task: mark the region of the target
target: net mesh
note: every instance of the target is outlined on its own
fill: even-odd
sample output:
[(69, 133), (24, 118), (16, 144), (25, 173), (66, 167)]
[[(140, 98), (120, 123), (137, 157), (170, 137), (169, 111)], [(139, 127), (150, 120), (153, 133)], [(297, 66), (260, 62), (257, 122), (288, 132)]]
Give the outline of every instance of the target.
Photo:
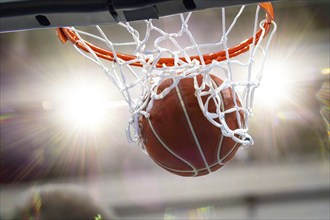
[[(106, 27), (96, 26), (91, 30), (86, 31), (73, 27), (67, 29), (74, 33), (75, 42), (74, 46), (81, 54), (97, 64), (111, 81), (118, 89), (127, 103), (132, 116), (128, 123), (126, 131), (129, 141), (138, 142), (144, 148), (140, 139), (139, 122), (139, 116), (149, 117), (149, 112), (153, 105), (154, 100), (163, 99), (183, 78), (194, 78), (195, 96), (204, 115), (213, 125), (220, 128), (224, 136), (230, 137), (238, 143), (244, 146), (253, 144), (253, 138), (249, 135), (248, 126), (249, 119), (252, 115), (253, 99), (255, 90), (259, 85), (263, 75), (263, 67), (265, 62), (269, 44), (276, 29), (276, 23), (261, 15), (260, 5), (257, 5), (252, 17), (252, 33), (247, 46), (236, 45), (232, 41), (231, 35), (237, 35), (235, 28), (244, 11), (247, 6), (241, 6), (236, 14), (230, 18), (230, 14), (226, 15), (228, 9), (222, 8), (218, 10), (218, 17), (211, 19), (217, 26), (208, 23), (207, 18), (203, 25), (211, 25), (217, 32), (215, 42), (203, 43), (189, 25), (194, 13), (181, 14), (163, 18), (172, 24), (167, 25), (168, 31), (162, 24), (162, 20), (148, 20), (138, 23), (118, 23), (117, 27), (123, 28), (126, 32), (126, 38), (121, 35), (116, 36), (116, 31), (113, 30), (107, 33)], [(223, 98), (220, 91), (231, 88), (234, 107), (224, 110), (223, 105)], [(240, 127), (234, 130), (230, 129), (226, 122), (226, 114), (236, 112), (237, 121)], [(172, 79), (173, 84), (158, 94), (155, 88), (166, 79)], [(211, 74), (218, 75), (223, 81), (222, 85), (218, 85), (212, 81)], [(211, 112), (207, 106), (213, 101), (216, 105), (216, 110)], [(265, 39), (269, 29), (264, 27), (266, 23), (271, 24), (273, 28)], [(200, 85), (196, 79), (197, 75), (202, 75), (203, 81)], [(101, 44), (102, 48), (93, 44)], [(175, 24), (177, 29), (173, 31)], [(122, 55), (128, 53), (133, 55)]]

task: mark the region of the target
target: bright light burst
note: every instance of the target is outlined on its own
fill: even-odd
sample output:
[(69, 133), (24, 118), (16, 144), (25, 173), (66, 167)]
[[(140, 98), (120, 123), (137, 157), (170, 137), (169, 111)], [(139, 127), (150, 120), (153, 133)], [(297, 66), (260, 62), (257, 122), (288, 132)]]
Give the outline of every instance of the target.
[(263, 106), (278, 106), (282, 103), (283, 103), (292, 95), (289, 80), (288, 74), (290, 73), (285, 72), (287, 71), (283, 72), (283, 69), (281, 70), (272, 66), (269, 66), (265, 68), (265, 73), (261, 81), (260, 87), (258, 88), (257, 95), (256, 94), (257, 98), (261, 102)]
[(66, 121), (75, 126), (88, 128), (95, 127), (101, 125), (105, 121), (106, 117), (106, 105), (105, 98), (102, 93), (98, 88), (92, 87), (85, 84), (82, 84), (70, 89), (69, 91), (65, 91), (65, 100), (63, 112), (63, 115)]

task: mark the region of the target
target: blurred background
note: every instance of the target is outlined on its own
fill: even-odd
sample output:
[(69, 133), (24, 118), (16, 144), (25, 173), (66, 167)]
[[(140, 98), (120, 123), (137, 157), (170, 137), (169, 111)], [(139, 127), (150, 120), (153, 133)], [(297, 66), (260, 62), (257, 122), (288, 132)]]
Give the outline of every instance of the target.
[[(26, 190), (35, 187), (47, 185), (74, 185), (86, 191), (120, 218), (135, 219), (324, 219), (330, 219), (329, 178), (329, 111), (330, 94), (329, 33), (329, 14), (330, 2), (326, 0), (303, 1), (290, 0), (273, 2), (278, 29), (271, 46), (265, 70), (265, 76), (256, 94), (254, 116), (250, 121), (250, 131), (255, 141), (255, 145), (239, 151), (233, 160), (220, 170), (206, 176), (195, 178), (185, 178), (173, 175), (154, 164), (140, 149), (136, 144), (129, 144), (126, 139), (125, 128), (130, 117), (127, 106), (123, 105), (120, 94), (98, 67), (80, 55), (71, 47), (63, 44), (58, 40), (54, 29), (35, 30), (0, 34), (1, 68), (0, 82), (1, 96), (0, 114), (1, 136), (1, 190), (0, 215), (4, 220), (14, 211)], [(206, 18), (212, 19), (217, 10), (208, 10), (200, 13)]]

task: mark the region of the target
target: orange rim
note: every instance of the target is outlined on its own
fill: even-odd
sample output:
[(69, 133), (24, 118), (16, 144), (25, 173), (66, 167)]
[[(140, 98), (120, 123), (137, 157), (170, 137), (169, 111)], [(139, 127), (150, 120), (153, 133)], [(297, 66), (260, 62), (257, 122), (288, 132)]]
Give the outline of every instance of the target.
[[(228, 50), (229, 58), (237, 56), (249, 50), (251, 44), (254, 42), (257, 44), (264, 30), (264, 38), (269, 32), (271, 24), (274, 19), (274, 13), (273, 8), (271, 3), (267, 2), (268, 3), (260, 3), (259, 6), (265, 10), (267, 22), (263, 23), (263, 28), (260, 28), (257, 32), (255, 36), (245, 40), (239, 44), (233, 47)], [(79, 39), (75, 32), (67, 28), (57, 28), (57, 34), (62, 43), (69, 41), (84, 51), (89, 52), (83, 43), (79, 42)], [(113, 52), (109, 50), (101, 48), (90, 43), (86, 41), (83, 42), (90, 47), (95, 53), (99, 57), (109, 61), (114, 61)], [(219, 52), (207, 54), (203, 54), (203, 59), (205, 64), (210, 64), (213, 60), (220, 61), (227, 60), (226, 51), (219, 51)], [(157, 68), (160, 68), (164, 66), (174, 66), (174, 58), (160, 58), (156, 65)], [(136, 59), (136, 56), (119, 53), (116, 53), (116, 56), (121, 59), (126, 61), (130, 61)], [(197, 59), (195, 60), (201, 61), (200, 56), (191, 56), (190, 59), (192, 60)], [(136, 66), (143, 66), (140, 62), (136, 62), (129, 65)], [(180, 57), (181, 60), (186, 61), (185, 57)]]

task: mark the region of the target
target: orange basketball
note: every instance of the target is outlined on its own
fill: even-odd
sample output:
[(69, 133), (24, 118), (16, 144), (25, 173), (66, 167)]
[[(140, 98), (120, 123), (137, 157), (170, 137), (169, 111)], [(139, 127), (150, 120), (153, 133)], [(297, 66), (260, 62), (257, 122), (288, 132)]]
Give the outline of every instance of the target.
[[(223, 136), (220, 128), (215, 126), (204, 116), (197, 99), (195, 95), (194, 82), (194, 78), (184, 78), (163, 99), (155, 100), (151, 109), (149, 118), (141, 117), (140, 122), (141, 135), (145, 146), (150, 158), (160, 166), (172, 173), (182, 176), (198, 176), (205, 175), (218, 169), (221, 167), (234, 156), (239, 146), (236, 142), (229, 137)], [(232, 93), (232, 89), (228, 88), (221, 91), (221, 95), (224, 109), (228, 109), (234, 107)], [(236, 113), (232, 112), (225, 116), (229, 128), (233, 130), (239, 127), (237, 120)], [(157, 87), (157, 94), (161, 93), (163, 90), (171, 85), (173, 81), (172, 79), (166, 79)], [(212, 81), (219, 86), (224, 82), (221, 79), (211, 74)], [(215, 103), (210, 101), (208, 109), (211, 112), (215, 112)], [(202, 82), (202, 76), (198, 74), (197, 79), (200, 86)], [(204, 102), (207, 97), (203, 97)], [(236, 101), (240, 106), (240, 101)]]

